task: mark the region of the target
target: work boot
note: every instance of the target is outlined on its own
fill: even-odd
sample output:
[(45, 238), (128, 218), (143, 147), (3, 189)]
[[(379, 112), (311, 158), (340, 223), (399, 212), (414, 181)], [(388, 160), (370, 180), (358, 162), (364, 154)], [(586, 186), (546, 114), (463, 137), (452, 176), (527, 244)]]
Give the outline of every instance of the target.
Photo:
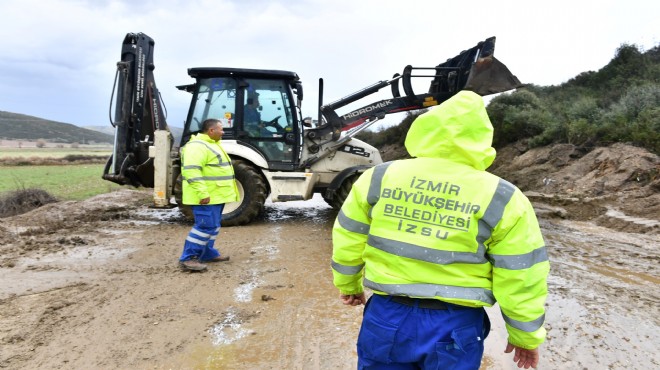
[(230, 260), (230, 257), (228, 256), (219, 256), (204, 262), (225, 262)]
[(179, 261), (179, 263), (180, 267), (184, 270), (191, 271), (204, 271), (208, 268), (207, 267), (206, 265), (198, 261), (198, 260), (194, 258), (189, 260), (183, 261)]

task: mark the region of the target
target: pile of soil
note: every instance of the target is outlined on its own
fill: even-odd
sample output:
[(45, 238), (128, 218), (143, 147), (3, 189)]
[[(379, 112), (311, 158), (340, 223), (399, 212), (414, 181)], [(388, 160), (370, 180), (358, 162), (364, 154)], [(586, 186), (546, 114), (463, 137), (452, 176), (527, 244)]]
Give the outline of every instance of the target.
[[(572, 220), (594, 220), (597, 224), (621, 231), (642, 232), (656, 234), (660, 233), (660, 224), (656, 221), (660, 212), (660, 157), (642, 148), (622, 143), (617, 143), (607, 147), (599, 147), (589, 150), (569, 144), (560, 144), (530, 149), (523, 141), (498, 150), (497, 156), (489, 171), (515, 184), (533, 201), (538, 212)], [(395, 145), (390, 145), (381, 150), (384, 161), (409, 158), (405, 148)]]

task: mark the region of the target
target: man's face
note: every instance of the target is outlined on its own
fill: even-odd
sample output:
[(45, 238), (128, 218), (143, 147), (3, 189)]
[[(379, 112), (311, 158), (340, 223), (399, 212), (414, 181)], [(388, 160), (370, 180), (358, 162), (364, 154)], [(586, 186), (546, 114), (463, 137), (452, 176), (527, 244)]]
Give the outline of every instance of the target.
[(215, 141), (219, 141), (222, 138), (223, 134), (223, 129), (222, 125), (218, 122), (208, 130), (207, 134), (211, 139)]

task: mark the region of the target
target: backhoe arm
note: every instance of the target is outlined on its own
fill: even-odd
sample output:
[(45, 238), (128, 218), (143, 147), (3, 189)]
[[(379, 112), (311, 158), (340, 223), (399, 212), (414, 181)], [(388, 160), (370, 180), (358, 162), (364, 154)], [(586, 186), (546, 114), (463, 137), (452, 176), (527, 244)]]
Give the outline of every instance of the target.
[(123, 41), (121, 55), (121, 61), (117, 63), (117, 69), (113, 91), (113, 98), (116, 86), (115, 119), (110, 122), (115, 128), (115, 138), (113, 152), (104, 170), (103, 179), (123, 185), (128, 184), (135, 186), (154, 187), (154, 174), (153, 159), (149, 155), (149, 147), (154, 145), (155, 132), (161, 130), (169, 131), (163, 112), (163, 107), (153, 74), (154, 67), (153, 58), (154, 40), (142, 33), (128, 33)]
[[(407, 66), (401, 75), (395, 74), (391, 80), (380, 81), (375, 84), (332, 103), (323, 106), (319, 109), (325, 120), (325, 124), (311, 131), (311, 135), (318, 137), (331, 132), (334, 140), (338, 140), (341, 132), (366, 123), (381, 119), (387, 114), (427, 108), (441, 103), (463, 89), (474, 91), (482, 96), (505, 91), (522, 86), (520, 82), (507, 68), (493, 56), (495, 45), (495, 37), (491, 37), (441, 64), (434, 67), (423, 68)], [(341, 115), (336, 112), (336, 110), (372, 94), (387, 86), (391, 86), (392, 98), (373, 103)], [(428, 93), (415, 94), (412, 85), (412, 78), (433, 78)], [(420, 70), (432, 71), (426, 74), (412, 74)], [(399, 80), (404, 90), (402, 95), (399, 88)]]

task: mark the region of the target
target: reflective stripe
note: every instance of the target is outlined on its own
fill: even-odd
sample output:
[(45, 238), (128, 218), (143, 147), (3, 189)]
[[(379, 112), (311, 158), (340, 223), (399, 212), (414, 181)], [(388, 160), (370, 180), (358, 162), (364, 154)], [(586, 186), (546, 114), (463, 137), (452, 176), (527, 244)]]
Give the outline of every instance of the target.
[(375, 166), (372, 175), (370, 185), (367, 196), (367, 201), (372, 207), (376, 204), (380, 197), (381, 187), (382, 181), (385, 173), (387, 169), (393, 162), (388, 162)]
[(375, 248), (394, 255), (443, 265), (455, 263), (482, 264), (488, 262), (484, 255), (484, 251), (480, 247), (477, 253), (465, 252), (458, 252), (432, 249), (404, 242), (379, 237), (372, 234), (368, 236), (367, 244)]
[(484, 288), (475, 288), (433, 284), (380, 284), (364, 278), (364, 286), (374, 290), (386, 293), (390, 295), (403, 295), (411, 297), (428, 298), (437, 298), (435, 297), (469, 300), (482, 302), (489, 305), (493, 305), (496, 301), (491, 291)]
[(221, 163), (223, 162), (222, 158), (223, 158), (221, 153), (217, 152), (214, 148), (207, 143), (203, 141), (199, 140), (192, 140), (194, 141), (189, 141), (188, 144), (201, 144), (205, 146), (214, 154), (215, 154), (217, 158), (219, 163)]
[(182, 168), (185, 170), (195, 169), (202, 170), (202, 166), (192, 165), (187, 165)]
[(487, 207), (482, 218), (478, 222), (478, 234), (476, 238), (480, 248), (485, 241), (491, 237), (493, 228), (500, 222), (505, 208), (515, 191), (515, 187), (507, 181), (500, 179), (498, 185), (491, 201)]
[(356, 266), (352, 266), (342, 265), (332, 261), (331, 263), (331, 267), (336, 271), (341, 274), (346, 275), (353, 275), (357, 274), (361, 272), (364, 266), (364, 264), (363, 264)]
[(207, 166), (212, 167), (226, 167), (232, 165), (228, 162), (221, 162), (223, 163), (215, 164), (207, 164)]
[(488, 257), (494, 267), (512, 270), (517, 270), (526, 269), (531, 267), (538, 263), (548, 261), (547, 249), (543, 246), (525, 254), (517, 255), (497, 255), (489, 254)]
[(208, 242), (209, 241), (203, 241), (195, 238), (189, 235), (186, 239), (186, 241), (188, 241), (192, 243), (205, 246)]
[(211, 234), (205, 233), (194, 228), (192, 228), (190, 232), (191, 233), (200, 236), (204, 238), (208, 238), (212, 235)]
[(512, 327), (525, 332), (534, 332), (539, 329), (543, 325), (545, 318), (545, 313), (538, 318), (532, 321), (526, 322), (518, 321), (511, 318), (507, 316), (502, 312), (502, 316), (505, 322)]
[(349, 231), (366, 235), (369, 233), (370, 225), (354, 220), (345, 215), (342, 208), (339, 213), (337, 219), (341, 227)]
[(234, 179), (234, 175), (230, 175), (232, 176), (207, 176), (191, 178), (185, 178), (185, 180), (189, 183), (203, 181), (215, 181), (230, 180)]

